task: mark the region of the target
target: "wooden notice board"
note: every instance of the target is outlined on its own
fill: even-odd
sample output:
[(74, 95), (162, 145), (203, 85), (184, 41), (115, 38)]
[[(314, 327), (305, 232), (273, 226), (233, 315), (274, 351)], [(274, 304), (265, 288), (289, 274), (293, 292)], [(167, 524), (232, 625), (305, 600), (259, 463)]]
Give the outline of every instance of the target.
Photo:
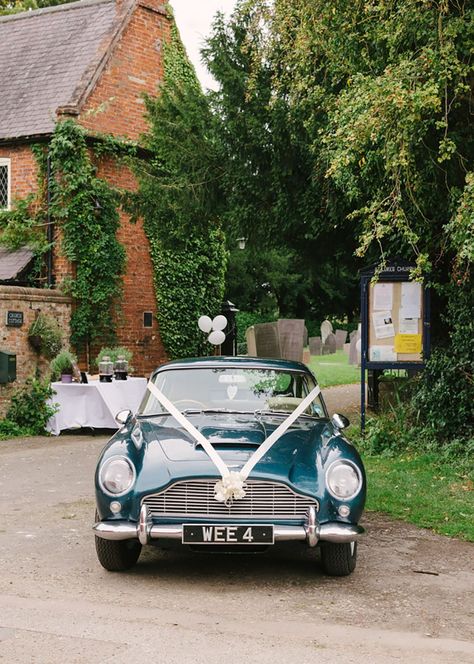
[(370, 283), (368, 295), (368, 362), (396, 363), (411, 362), (423, 362), (424, 299), (422, 285), (417, 282), (409, 281), (380, 281), (375, 284)]

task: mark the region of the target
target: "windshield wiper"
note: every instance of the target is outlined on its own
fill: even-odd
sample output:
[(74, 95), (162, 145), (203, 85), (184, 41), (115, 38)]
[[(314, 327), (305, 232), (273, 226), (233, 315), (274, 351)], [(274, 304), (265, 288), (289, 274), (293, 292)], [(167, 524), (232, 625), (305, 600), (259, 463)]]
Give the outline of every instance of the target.
[(220, 413), (229, 414), (251, 414), (251, 411), (245, 411), (237, 410), (222, 408), (213, 408), (211, 409), (188, 409), (182, 412), (185, 414), (193, 414), (197, 413), (210, 414), (222, 414)]
[[(222, 413), (225, 414), (253, 414), (253, 411), (246, 411), (227, 409), (223, 408), (207, 409), (201, 409), (197, 408), (195, 409), (186, 409), (180, 412), (185, 415), (204, 414), (218, 414)], [(137, 417), (144, 418), (151, 418), (163, 416), (169, 416), (172, 414), (167, 411), (164, 411), (160, 413), (142, 414), (137, 414)]]
[[(291, 413), (291, 411), (282, 411), (267, 409), (259, 409), (254, 411), (254, 415), (256, 416), (275, 415), (288, 417)], [(315, 415), (310, 415), (305, 413), (301, 413), (298, 417), (307, 417), (311, 418), (318, 417)]]
[(151, 418), (172, 415), (167, 411), (162, 411), (164, 412), (156, 413), (145, 414), (143, 413), (138, 413), (136, 416), (139, 418)]

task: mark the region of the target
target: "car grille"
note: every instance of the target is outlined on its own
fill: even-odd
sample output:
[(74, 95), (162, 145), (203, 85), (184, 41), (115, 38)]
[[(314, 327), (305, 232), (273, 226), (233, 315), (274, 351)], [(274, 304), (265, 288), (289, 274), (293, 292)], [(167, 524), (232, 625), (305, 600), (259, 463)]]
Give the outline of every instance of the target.
[(290, 488), (283, 484), (265, 481), (251, 480), (246, 481), (246, 494), (243, 499), (235, 500), (230, 506), (217, 502), (214, 497), (215, 479), (181, 481), (175, 483), (160, 493), (146, 496), (141, 502), (147, 506), (152, 517), (185, 517), (192, 516), (204, 518), (234, 517), (243, 518), (272, 518), (283, 519), (304, 518), (310, 506), (319, 509), (318, 501), (312, 498), (295, 493)]

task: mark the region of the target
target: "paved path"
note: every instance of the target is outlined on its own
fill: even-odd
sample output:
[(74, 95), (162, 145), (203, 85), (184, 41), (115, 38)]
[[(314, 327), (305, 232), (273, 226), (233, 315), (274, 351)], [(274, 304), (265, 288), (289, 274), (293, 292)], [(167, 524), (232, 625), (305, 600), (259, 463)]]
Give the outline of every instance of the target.
[(363, 521), (369, 532), (360, 544), (358, 568), (350, 578), (326, 578), (320, 570), (317, 552), (293, 548), (276, 547), (267, 554), (237, 556), (193, 554), (186, 551), (146, 550), (133, 572), (120, 574), (106, 573), (96, 561), (91, 527), (94, 509), (93, 474), (97, 456), (106, 439), (83, 436), (63, 436), (58, 439), (0, 442), (0, 507), (3, 515), (0, 524), (0, 661), (10, 664), (51, 664), (76, 663), (133, 664), (150, 660), (159, 664), (240, 664), (288, 664), (362, 664), (402, 662), (425, 664), (462, 664), (474, 661), (474, 546), (369, 513)]
[(337, 412), (352, 417), (360, 413), (360, 383), (355, 384), (344, 385), (325, 388), (322, 390), (324, 398), (330, 414)]

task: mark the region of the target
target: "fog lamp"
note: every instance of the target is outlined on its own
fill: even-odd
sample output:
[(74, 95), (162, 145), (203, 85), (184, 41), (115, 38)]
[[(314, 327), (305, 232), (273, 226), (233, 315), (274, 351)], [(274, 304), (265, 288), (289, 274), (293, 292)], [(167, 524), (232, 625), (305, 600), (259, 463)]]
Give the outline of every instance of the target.
[(121, 510), (121, 506), (120, 502), (116, 501), (112, 501), (110, 504), (110, 511), (114, 514), (118, 514)]
[(345, 505), (340, 505), (338, 508), (338, 512), (341, 517), (345, 518), (349, 516), (350, 512), (350, 508), (349, 506), (344, 504)]

